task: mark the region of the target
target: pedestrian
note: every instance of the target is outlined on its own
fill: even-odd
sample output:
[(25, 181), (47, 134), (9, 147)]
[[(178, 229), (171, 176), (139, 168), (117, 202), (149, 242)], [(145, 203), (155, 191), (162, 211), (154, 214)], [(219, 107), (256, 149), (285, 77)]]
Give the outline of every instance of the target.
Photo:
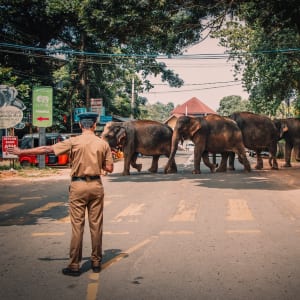
[(39, 155), (51, 153), (58, 155), (68, 152), (71, 163), (71, 181), (69, 189), (69, 209), (72, 231), (70, 246), (70, 257), (68, 266), (62, 270), (63, 275), (78, 276), (81, 274), (80, 269), (80, 265), (82, 258), (82, 246), (85, 221), (85, 212), (87, 209), (91, 238), (92, 249), (91, 256), (91, 267), (94, 273), (99, 273), (101, 269), (102, 253), (103, 213), (103, 207), (104, 191), (100, 175), (102, 170), (106, 171), (110, 173), (113, 171), (113, 160), (110, 148), (107, 142), (95, 135), (96, 123), (99, 114), (89, 112), (78, 115), (79, 119), (79, 125), (82, 131), (81, 135), (75, 136), (50, 146), (43, 146), (27, 149), (21, 149), (17, 147), (9, 149), (9, 152), (16, 155), (25, 154)]

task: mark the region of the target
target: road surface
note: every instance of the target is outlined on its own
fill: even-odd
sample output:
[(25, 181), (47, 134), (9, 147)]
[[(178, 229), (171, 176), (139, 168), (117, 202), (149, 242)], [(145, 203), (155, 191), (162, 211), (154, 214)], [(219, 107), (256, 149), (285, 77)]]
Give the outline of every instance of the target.
[(140, 174), (132, 170), (131, 176), (121, 177), (122, 161), (115, 163), (115, 173), (103, 177), (106, 195), (105, 199), (103, 249), (104, 253), (103, 269), (100, 274), (92, 274), (89, 263), (90, 245), (88, 223), (85, 228), (82, 269), (82, 275), (77, 278), (62, 276), (61, 269), (67, 265), (70, 234), (67, 193), (69, 180), (66, 169), (62, 175), (46, 178), (0, 179), (0, 210), (1, 280), (0, 299), (10, 300), (23, 299), (64, 299), (139, 300), (192, 299), (300, 299), (300, 164), (294, 164), (293, 168), (273, 171), (267, 165), (264, 170), (244, 173), (240, 166), (233, 172), (211, 174), (203, 165), (201, 174), (192, 176), (191, 153), (180, 152), (176, 157), (179, 172), (175, 174), (163, 174), (164, 159), (160, 160), (159, 174), (149, 174), (146, 169), (150, 164), (150, 159), (146, 157), (138, 158), (144, 165)]

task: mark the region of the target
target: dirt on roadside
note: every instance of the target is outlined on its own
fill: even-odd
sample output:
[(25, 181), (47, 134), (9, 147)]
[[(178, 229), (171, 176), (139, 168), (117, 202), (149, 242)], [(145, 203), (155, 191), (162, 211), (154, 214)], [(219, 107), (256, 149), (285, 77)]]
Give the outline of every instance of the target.
[(26, 180), (35, 181), (44, 180), (47, 176), (47, 180), (56, 179), (59, 177), (61, 178), (68, 179), (70, 175), (70, 168), (47, 168), (43, 169), (35, 168), (29, 168), (19, 169), (17, 170), (12, 168), (8, 170), (0, 170), (0, 181), (19, 180)]

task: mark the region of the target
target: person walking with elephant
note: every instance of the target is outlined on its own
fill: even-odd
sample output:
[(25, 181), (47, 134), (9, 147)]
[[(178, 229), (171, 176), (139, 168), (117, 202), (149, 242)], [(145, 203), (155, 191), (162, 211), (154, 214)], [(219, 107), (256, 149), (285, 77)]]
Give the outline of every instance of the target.
[(103, 209), (104, 191), (100, 175), (102, 170), (109, 172), (113, 172), (113, 160), (110, 148), (107, 142), (95, 135), (96, 123), (98, 116), (96, 113), (84, 113), (79, 115), (79, 124), (82, 131), (81, 135), (73, 137), (50, 146), (42, 146), (29, 149), (21, 149), (17, 147), (9, 149), (9, 152), (16, 155), (25, 154), (41, 155), (48, 153), (53, 153), (57, 155), (68, 153), (71, 161), (71, 181), (69, 189), (69, 208), (72, 231), (70, 246), (70, 257), (68, 266), (62, 269), (63, 275), (78, 276), (81, 274), (80, 269), (80, 265), (82, 258), (82, 246), (85, 221), (85, 211), (87, 210), (90, 229), (92, 249), (91, 256), (91, 265), (93, 272), (97, 273), (101, 271), (102, 249), (103, 219)]

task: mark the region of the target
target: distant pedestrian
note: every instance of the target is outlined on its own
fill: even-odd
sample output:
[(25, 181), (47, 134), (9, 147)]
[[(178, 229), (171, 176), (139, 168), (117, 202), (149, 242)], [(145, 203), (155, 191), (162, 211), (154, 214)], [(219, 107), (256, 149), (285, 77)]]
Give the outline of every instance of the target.
[(93, 272), (97, 273), (101, 271), (102, 251), (103, 219), (103, 207), (104, 191), (100, 175), (103, 170), (110, 173), (113, 171), (113, 160), (109, 144), (95, 135), (96, 123), (98, 116), (96, 113), (84, 113), (79, 115), (79, 124), (82, 131), (81, 135), (70, 138), (50, 146), (43, 146), (27, 149), (21, 149), (17, 147), (9, 149), (9, 152), (16, 155), (25, 154), (39, 155), (50, 153), (57, 155), (68, 153), (71, 161), (71, 183), (69, 189), (69, 209), (72, 228), (72, 233), (70, 245), (70, 258), (68, 266), (62, 270), (63, 275), (78, 276), (81, 274), (80, 269), (80, 265), (82, 258), (83, 235), (85, 222), (85, 212), (87, 209), (90, 230), (92, 247), (91, 258), (91, 267)]

